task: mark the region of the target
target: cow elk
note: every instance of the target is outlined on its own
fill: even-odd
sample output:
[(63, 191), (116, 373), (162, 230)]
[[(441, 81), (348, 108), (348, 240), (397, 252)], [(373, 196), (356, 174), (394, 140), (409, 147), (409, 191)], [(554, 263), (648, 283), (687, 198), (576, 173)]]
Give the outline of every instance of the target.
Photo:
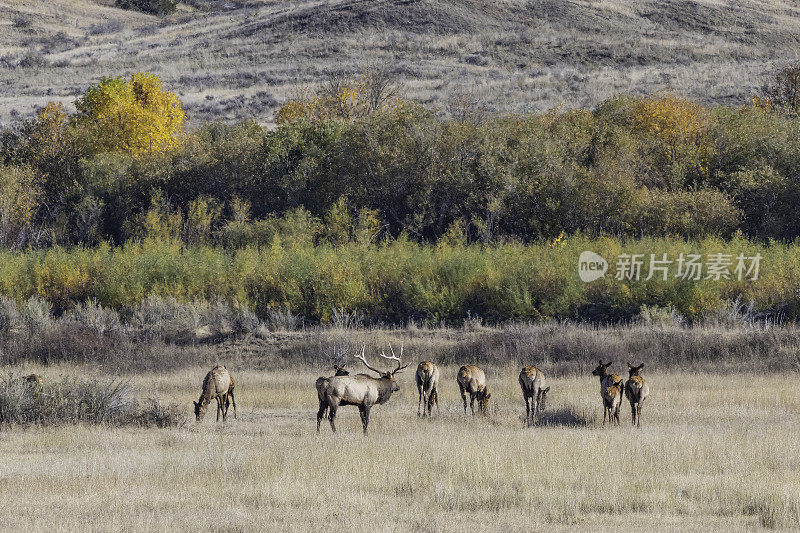
[(436, 364), (430, 361), (421, 361), (418, 366), (415, 377), (415, 380), (419, 395), (418, 404), (418, 416), (426, 416), (431, 417), (432, 408), (435, 403), (438, 410), (438, 394), (439, 370)]
[(194, 410), (197, 422), (201, 421), (205, 415), (209, 403), (213, 400), (217, 400), (217, 422), (222, 414), (223, 421), (225, 421), (227, 411), (224, 407), (231, 384), (231, 378), (229, 373), (224, 365), (218, 365), (208, 372), (203, 381), (202, 390), (199, 400), (194, 403)]
[(546, 408), (546, 398), (551, 386), (545, 386), (546, 382), (545, 377), (542, 371), (533, 366), (523, 367), (519, 375), (519, 383), (521, 387), (526, 407), (526, 424), (533, 425), (538, 414)]
[(40, 387), (43, 385), (43, 381), (42, 377), (35, 373), (32, 373), (22, 378), (27, 385), (31, 387)]
[(391, 357), (381, 352), (380, 356), (386, 359), (396, 361), (397, 365), (392, 371), (381, 371), (368, 364), (364, 354), (365, 346), (362, 346), (362, 354), (356, 357), (363, 362), (366, 367), (378, 374), (378, 378), (365, 374), (335, 376), (317, 380), (316, 384), (319, 401), (319, 409), (317, 415), (317, 429), (319, 433), (321, 421), (327, 410), (332, 431), (336, 432), (335, 421), (336, 414), (339, 406), (352, 405), (358, 406), (362, 423), (364, 435), (367, 435), (370, 411), (374, 405), (387, 403), (393, 392), (399, 391), (399, 386), (394, 376), (409, 365), (401, 365), (402, 359), (402, 346), (400, 357), (395, 355), (390, 344)]
[(477, 398), (478, 401), (480, 414), (486, 415), (488, 411), (488, 402), (491, 396), (486, 387), (486, 377), (484, 371), (476, 365), (465, 365), (460, 368), (457, 376), (457, 380), (463, 402), (465, 415), (467, 406), (466, 393), (470, 394), (470, 406), (473, 417), (475, 414), (474, 403)]
[(641, 428), (641, 408), (643, 403), (649, 394), (649, 386), (641, 376), (640, 373), (644, 366), (644, 362), (636, 367), (628, 363), (629, 369), (629, 378), (625, 386), (625, 394), (631, 406), (632, 416), (632, 424)]
[(601, 386), (600, 390), (604, 408), (604, 413), (603, 426), (606, 422), (606, 417), (610, 423), (616, 421), (617, 425), (620, 425), (619, 415), (624, 385), (623, 379), (618, 374), (608, 374), (607, 369), (612, 365), (613, 361), (604, 364), (601, 359), (598, 365), (591, 374), (599, 377)]

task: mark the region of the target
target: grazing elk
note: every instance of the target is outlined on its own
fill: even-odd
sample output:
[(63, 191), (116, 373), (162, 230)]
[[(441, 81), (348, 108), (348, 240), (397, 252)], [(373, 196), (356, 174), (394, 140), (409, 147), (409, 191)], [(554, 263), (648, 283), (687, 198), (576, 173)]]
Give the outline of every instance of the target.
[[(536, 416), (545, 409), (547, 395), (550, 389), (550, 385), (545, 387), (546, 382), (545, 377), (542, 371), (533, 366), (523, 367), (519, 375), (519, 383), (521, 387), (525, 402), (526, 408), (526, 424), (531, 425), (535, 422)], [(533, 403), (533, 409), (531, 409), (530, 403)]]
[(640, 417), (642, 404), (649, 394), (649, 386), (641, 376), (640, 373), (644, 366), (644, 362), (637, 367), (635, 367), (628, 362), (629, 370), (629, 378), (625, 386), (625, 395), (630, 403), (632, 414), (632, 424), (641, 427)]
[(604, 413), (603, 426), (606, 422), (607, 417), (610, 424), (615, 420), (618, 426), (620, 424), (619, 413), (624, 385), (623, 379), (618, 374), (607, 374), (608, 367), (612, 365), (613, 361), (604, 364), (601, 359), (598, 365), (591, 374), (600, 378), (601, 387), (600, 391), (604, 407)]
[(432, 408), (435, 402), (438, 410), (438, 394), (439, 370), (436, 364), (430, 361), (423, 361), (419, 363), (415, 376), (415, 380), (419, 395), (418, 404), (418, 416), (426, 416), (431, 417)]
[(364, 374), (335, 376), (316, 381), (319, 400), (319, 409), (317, 415), (317, 430), (319, 433), (321, 421), (327, 409), (331, 428), (335, 432), (335, 418), (339, 406), (352, 405), (358, 406), (362, 423), (364, 435), (367, 434), (370, 410), (375, 404), (383, 404), (389, 400), (393, 392), (399, 391), (399, 386), (394, 376), (406, 368), (408, 364), (401, 366), (402, 354), (402, 346), (400, 357), (395, 356), (390, 344), (391, 356), (386, 356), (384, 352), (380, 354), (383, 358), (396, 361), (397, 365), (394, 370), (383, 372), (369, 365), (366, 360), (364, 354), (365, 346), (362, 346), (362, 354), (356, 357), (362, 361), (367, 368), (379, 374), (379, 378)]
[(217, 401), (217, 420), (218, 422), (221, 414), (225, 422), (227, 409), (223, 409), (225, 404), (232, 380), (228, 371), (224, 365), (218, 365), (208, 372), (203, 381), (202, 390), (199, 400), (194, 403), (194, 410), (197, 422), (201, 421), (205, 415), (209, 403), (216, 398)]
[(491, 397), (486, 388), (486, 379), (484, 371), (480, 368), (474, 365), (465, 365), (460, 368), (457, 376), (457, 380), (463, 402), (465, 415), (467, 406), (466, 393), (468, 392), (470, 396), (470, 406), (473, 416), (475, 415), (474, 404), (476, 397), (479, 403), (479, 412), (483, 415), (487, 414), (488, 401)]
[(43, 386), (43, 381), (42, 377), (35, 373), (32, 373), (22, 378), (28, 386)]

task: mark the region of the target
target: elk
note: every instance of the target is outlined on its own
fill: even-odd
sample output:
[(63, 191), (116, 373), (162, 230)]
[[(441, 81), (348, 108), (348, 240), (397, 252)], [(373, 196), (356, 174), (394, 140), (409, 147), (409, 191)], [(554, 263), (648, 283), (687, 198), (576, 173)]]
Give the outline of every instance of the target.
[[(320, 407), (324, 401), (324, 391), (326, 390), (328, 379), (329, 381), (330, 377), (319, 377), (316, 381), (315, 385), (317, 390)], [(339, 376), (345, 376), (349, 375), (349, 371), (345, 367), (334, 364), (333, 367), (335, 371), (334, 377)], [(322, 414), (323, 417), (327, 416), (327, 404), (325, 410)]]
[(467, 406), (466, 391), (470, 396), (470, 406), (473, 417), (475, 414), (474, 403), (477, 397), (479, 404), (479, 412), (483, 415), (487, 414), (488, 401), (491, 397), (486, 388), (486, 379), (484, 371), (480, 368), (474, 365), (465, 365), (460, 368), (457, 376), (457, 380), (463, 402), (465, 415)]
[(618, 374), (607, 374), (608, 367), (612, 365), (613, 361), (604, 364), (600, 359), (598, 366), (593, 370), (592, 375), (600, 377), (601, 386), (600, 390), (604, 408), (604, 414), (603, 425), (605, 425), (607, 416), (610, 424), (615, 420), (618, 426), (620, 424), (619, 413), (624, 385), (623, 379)]
[(641, 376), (640, 373), (644, 366), (644, 362), (637, 367), (628, 363), (629, 369), (629, 378), (625, 386), (625, 395), (630, 403), (632, 414), (632, 424), (641, 427), (641, 410), (642, 404), (649, 395), (649, 386)]
[(209, 403), (216, 398), (217, 401), (217, 420), (218, 422), (221, 414), (224, 422), (228, 411), (224, 407), (231, 384), (231, 378), (229, 373), (224, 365), (218, 365), (208, 372), (203, 381), (202, 390), (199, 400), (194, 403), (194, 410), (197, 422), (201, 421), (205, 415)]
[(415, 376), (415, 380), (419, 395), (418, 404), (418, 416), (426, 416), (431, 417), (432, 408), (435, 402), (438, 410), (438, 394), (439, 370), (435, 363), (426, 360), (419, 363)]
[[(546, 382), (545, 377), (542, 371), (533, 366), (523, 367), (519, 375), (519, 383), (521, 387), (526, 407), (526, 423), (531, 426), (535, 421), (537, 415), (545, 409), (547, 395), (550, 389), (550, 385), (545, 387)], [(531, 410), (530, 403), (534, 404)]]
[(43, 383), (43, 379), (37, 373), (32, 373), (22, 378), (28, 386), (41, 386)]
[(380, 357), (398, 362), (396, 368), (390, 371), (381, 371), (369, 365), (364, 357), (365, 345), (363, 345), (361, 355), (356, 357), (363, 362), (368, 369), (377, 373), (381, 377), (377, 378), (366, 374), (336, 376), (316, 381), (319, 400), (319, 409), (317, 415), (317, 433), (322, 419), (327, 409), (332, 432), (336, 432), (335, 417), (339, 406), (352, 405), (358, 406), (362, 423), (364, 435), (367, 434), (370, 410), (374, 405), (386, 403), (390, 398), (392, 393), (401, 390), (394, 376), (406, 368), (408, 364), (401, 366), (402, 356), (402, 346), (400, 357), (395, 355), (390, 345), (392, 356), (388, 356), (381, 352)]

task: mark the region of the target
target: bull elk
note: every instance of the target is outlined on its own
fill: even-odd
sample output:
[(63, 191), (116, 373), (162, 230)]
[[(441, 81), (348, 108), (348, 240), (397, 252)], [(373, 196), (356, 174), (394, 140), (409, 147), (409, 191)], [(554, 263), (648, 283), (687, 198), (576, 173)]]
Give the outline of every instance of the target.
[(612, 365), (613, 361), (604, 364), (600, 359), (598, 366), (593, 370), (592, 375), (599, 377), (601, 386), (600, 390), (604, 408), (604, 413), (603, 426), (606, 422), (606, 417), (610, 423), (616, 421), (617, 425), (620, 425), (619, 413), (624, 385), (623, 379), (618, 374), (608, 374), (607, 369)]
[(419, 395), (418, 404), (418, 416), (426, 416), (431, 417), (432, 408), (435, 402), (438, 410), (438, 394), (439, 370), (436, 364), (430, 361), (423, 361), (419, 363), (415, 376), (415, 380)]
[(644, 362), (637, 367), (635, 367), (628, 362), (629, 370), (629, 378), (625, 386), (625, 395), (631, 405), (632, 417), (632, 424), (641, 427), (640, 417), (642, 404), (649, 394), (649, 386), (641, 376), (640, 373), (644, 366)]
[(402, 355), (402, 346), (400, 357), (395, 355), (390, 345), (392, 356), (388, 356), (383, 353), (379, 354), (383, 358), (396, 361), (397, 365), (393, 371), (381, 371), (369, 365), (366, 360), (364, 354), (365, 346), (362, 346), (362, 352), (360, 356), (356, 356), (368, 369), (377, 373), (381, 377), (377, 378), (366, 374), (346, 375), (325, 378), (316, 382), (319, 401), (319, 409), (317, 415), (317, 429), (319, 433), (321, 421), (327, 410), (332, 431), (336, 431), (335, 418), (339, 406), (352, 405), (358, 406), (362, 423), (364, 435), (367, 434), (370, 410), (374, 405), (386, 403), (390, 398), (393, 392), (399, 391), (399, 386), (394, 376), (409, 365), (401, 365)]
[[(545, 377), (542, 371), (533, 366), (523, 367), (519, 375), (519, 383), (521, 387), (526, 407), (526, 424), (533, 425), (538, 414), (545, 409), (547, 395), (550, 389), (550, 385), (545, 387), (546, 383)], [(534, 406), (531, 408), (531, 402)]]
[(475, 414), (474, 403), (477, 398), (479, 405), (479, 412), (483, 415), (487, 414), (488, 405), (488, 401), (491, 397), (486, 388), (486, 377), (484, 371), (476, 365), (465, 365), (460, 368), (457, 376), (457, 380), (463, 402), (465, 415), (467, 407), (466, 393), (468, 392), (470, 396), (470, 406), (473, 417)]
[(198, 401), (194, 402), (194, 410), (197, 422), (201, 421), (205, 415), (209, 403), (213, 400), (217, 400), (217, 420), (218, 422), (221, 414), (224, 422), (227, 415), (227, 410), (224, 406), (227, 399), (227, 395), (231, 385), (231, 378), (229, 373), (224, 365), (217, 365), (210, 371), (206, 375), (203, 382), (201, 395)]

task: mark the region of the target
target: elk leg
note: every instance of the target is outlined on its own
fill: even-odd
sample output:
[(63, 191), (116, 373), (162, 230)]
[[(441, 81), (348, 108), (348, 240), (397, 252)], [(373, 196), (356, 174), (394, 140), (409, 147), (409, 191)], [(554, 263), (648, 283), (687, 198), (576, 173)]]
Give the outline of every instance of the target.
[(433, 396), (437, 410), (438, 411), (439, 410), (438, 399), (438, 389), (436, 388), (434, 388), (432, 393), (433, 395)]
[(418, 393), (418, 411), (417, 416), (420, 417), (423, 413), (422, 414), (423, 398), (423, 387), (421, 383), (417, 383)]
[(466, 415), (467, 409), (467, 402), (466, 398), (465, 389), (461, 383), (459, 383), (460, 393), (462, 398), (464, 410), (465, 415)]
[(525, 401), (526, 410), (526, 414), (525, 419), (526, 424), (529, 424), (530, 412), (529, 402), (529, 398), (526, 392), (523, 392), (523, 396)]
[[(217, 401), (217, 406), (216, 421), (219, 422), (222, 409), (222, 404), (221, 397), (218, 395), (216, 399)], [(224, 422), (224, 417), (223, 420)]]
[[(234, 411), (234, 419), (238, 418), (237, 415), (237, 409), (235, 400), (234, 391), (230, 390), (228, 394), (232, 403)], [(228, 407), (226, 402), (226, 413), (227, 411), (227, 407)]]
[(359, 406), (359, 409), (361, 417), (363, 428), (364, 435), (367, 435), (367, 429), (369, 421), (369, 416), (370, 408), (367, 406)]
[(337, 408), (338, 406), (331, 404), (329, 407), (329, 420), (331, 428), (334, 433), (336, 432), (335, 423), (334, 421), (335, 419)]
[(470, 408), (473, 416), (475, 416), (474, 404), (475, 400), (476, 394), (472, 392), (470, 392)]
[(317, 433), (321, 432), (320, 431), (320, 426), (322, 418), (325, 416), (325, 412), (327, 408), (326, 404), (322, 401), (320, 401), (319, 404), (319, 409), (317, 415)]

